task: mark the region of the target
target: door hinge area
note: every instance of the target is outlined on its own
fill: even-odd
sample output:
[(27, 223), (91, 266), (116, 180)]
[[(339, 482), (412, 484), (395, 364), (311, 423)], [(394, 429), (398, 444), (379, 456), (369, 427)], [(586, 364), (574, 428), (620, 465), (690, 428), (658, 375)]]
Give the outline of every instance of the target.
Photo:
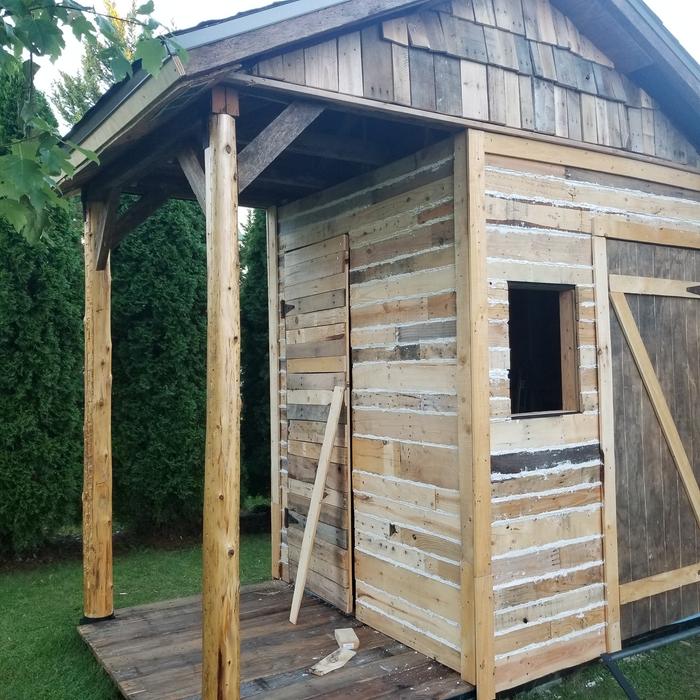
[(281, 305), (281, 317), (282, 319), (286, 318), (286, 315), (295, 308), (295, 305), (286, 303), (286, 301), (282, 300)]

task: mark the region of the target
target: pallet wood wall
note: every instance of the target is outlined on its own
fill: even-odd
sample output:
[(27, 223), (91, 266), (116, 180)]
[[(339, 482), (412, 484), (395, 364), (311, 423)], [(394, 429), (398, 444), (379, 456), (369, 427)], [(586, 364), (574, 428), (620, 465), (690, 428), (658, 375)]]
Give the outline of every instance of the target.
[(350, 232), (350, 280), (353, 405), (353, 490), (355, 514), (356, 610), (358, 618), (459, 671), (460, 665), (460, 531), (457, 457), (456, 374), (456, 312), (455, 307), (453, 143), (452, 138), (416, 156), (389, 167), (377, 178), (377, 203), (360, 213)]
[[(354, 525), (355, 606), (358, 619), (459, 670), (459, 589), (460, 533), (456, 436), (454, 244), (452, 163), (453, 139), (449, 140), (367, 175), (280, 209), (280, 248), (285, 249), (288, 236), (311, 245), (323, 245), (345, 234), (350, 246), (350, 299), (352, 376), (352, 462)], [(295, 423), (290, 412), (293, 377), (288, 332), (286, 340), (286, 405), (290, 447)], [(289, 485), (298, 460), (290, 451), (287, 464), (288, 478), (283, 495), (291, 505), (293, 494)], [(283, 270), (289, 283), (287, 260)], [(283, 537), (289, 542), (290, 525)]]
[[(618, 541), (620, 582), (624, 584), (693, 566), (700, 568), (700, 532), (660, 427), (617, 319), (613, 317), (611, 328), (613, 359), (618, 515)], [(700, 480), (700, 330), (700, 300), (646, 295), (627, 295), (629, 304), (697, 479)], [(700, 281), (700, 251), (621, 241), (608, 241), (608, 257), (610, 273), (650, 278)], [(700, 584), (694, 583), (623, 605), (621, 611), (622, 636), (626, 638), (647, 632), (698, 613), (700, 609)], [(695, 221), (700, 223), (700, 205), (696, 205)], [(682, 577), (675, 575), (677, 586)]]
[(617, 71), (611, 61), (558, 10), (544, 0), (455, 0), (316, 44), (262, 60), (250, 69), (253, 74), (312, 87), (538, 132), (649, 155), (684, 164), (698, 165), (698, 153), (673, 125), (652, 98)]
[[(293, 581), (296, 571), (319, 457), (334, 386), (348, 385), (348, 315), (347, 292), (348, 253), (347, 234), (328, 230), (323, 224), (308, 217), (304, 209), (291, 205), (278, 209), (280, 301), (284, 316), (280, 323), (281, 393), (281, 458), (280, 483), (284, 519), (281, 537), (282, 578)], [(348, 411), (344, 408), (341, 413), (307, 580), (307, 588), (345, 612), (351, 612), (353, 607), (352, 576), (352, 556)]]
[[(492, 546), (496, 687), (501, 690), (596, 657), (605, 650), (607, 620), (602, 531), (602, 470), (599, 437), (596, 307), (592, 253), (592, 233), (601, 225), (611, 231), (630, 226), (675, 235), (700, 235), (700, 196), (671, 184), (659, 184), (558, 164), (521, 160), (487, 151), (486, 196), (491, 430)], [(451, 139), (401, 161), (280, 209), (280, 260), (285, 262), (285, 236), (295, 237), (294, 245), (315, 246), (347, 236), (352, 400), (352, 463), (355, 608), (358, 619), (459, 670), (459, 565), (461, 554), (457, 458), (453, 156)], [(508, 280), (575, 285), (579, 411), (551, 417), (511, 418), (509, 397)], [(289, 362), (289, 335), (281, 338), (282, 365)], [(289, 405), (290, 387), (282, 381), (282, 405)], [(282, 413), (283, 450), (288, 443), (287, 417)], [(288, 505), (293, 493), (283, 480), (283, 503)]]
[[(591, 236), (596, 221), (611, 228), (622, 221), (658, 229), (699, 231), (699, 206), (685, 190), (590, 171), (491, 155), (486, 171), (489, 284), (489, 330), (492, 431), (492, 491), (496, 674), (497, 688), (504, 689), (593, 658), (605, 650), (606, 619), (601, 516), (602, 494), (598, 415), (597, 358)], [(510, 418), (507, 281), (545, 282), (576, 285), (580, 412), (554, 417)], [(626, 552), (646, 571), (646, 553), (630, 544)], [(618, 457), (636, 470), (638, 463), (623, 445), (618, 442)]]

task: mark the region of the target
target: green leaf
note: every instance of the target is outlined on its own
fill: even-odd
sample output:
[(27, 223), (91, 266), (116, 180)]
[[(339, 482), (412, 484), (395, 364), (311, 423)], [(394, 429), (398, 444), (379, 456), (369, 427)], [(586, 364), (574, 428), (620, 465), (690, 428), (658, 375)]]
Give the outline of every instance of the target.
[(154, 9), (154, 4), (153, 0), (149, 0), (140, 6), (136, 10), (136, 15), (147, 15), (153, 13)]
[(6, 199), (0, 199), (0, 218), (3, 218), (9, 222), (17, 232), (22, 232), (28, 221), (28, 213), (26, 207), (16, 200)]
[(135, 49), (134, 56), (135, 60), (141, 60), (143, 68), (151, 75), (157, 75), (161, 67), (164, 53), (163, 46), (160, 39), (153, 38), (139, 40)]
[(100, 161), (98, 155), (93, 151), (84, 148), (72, 141), (64, 138), (64, 143), (70, 148), (78, 151), (84, 155), (87, 159), (94, 163), (99, 165)]
[(71, 29), (74, 35), (79, 41), (84, 37), (90, 37), (95, 33), (94, 25), (80, 12), (74, 12), (70, 23)]

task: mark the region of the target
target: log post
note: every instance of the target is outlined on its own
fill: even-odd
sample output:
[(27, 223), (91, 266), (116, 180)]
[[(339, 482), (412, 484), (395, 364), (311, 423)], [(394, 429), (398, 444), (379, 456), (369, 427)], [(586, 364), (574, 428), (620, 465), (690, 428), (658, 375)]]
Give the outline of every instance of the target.
[(236, 700), (240, 697), (239, 567), (240, 431), (240, 329), (237, 158), (234, 114), (222, 112), (210, 116), (210, 142), (205, 154), (208, 292), (207, 371), (207, 402), (203, 534), (203, 665), (202, 700)]
[(84, 380), (84, 483), (82, 496), (83, 512), (83, 549), (84, 615), (86, 620), (102, 619), (113, 615), (112, 533), (111, 377), (111, 339), (110, 316), (111, 286), (109, 260), (103, 270), (97, 270), (97, 248), (113, 208), (107, 202), (93, 201), (85, 204), (84, 254), (85, 268), (85, 306), (84, 329), (85, 357)]

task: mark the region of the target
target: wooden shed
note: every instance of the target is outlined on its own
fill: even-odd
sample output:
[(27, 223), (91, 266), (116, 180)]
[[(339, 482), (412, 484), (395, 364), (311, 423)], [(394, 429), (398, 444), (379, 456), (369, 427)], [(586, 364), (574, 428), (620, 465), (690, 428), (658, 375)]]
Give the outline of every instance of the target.
[[(453, 697), (475, 686), (480, 699), (619, 649), (624, 640), (700, 613), (700, 170), (700, 68), (640, 0), (292, 0), (179, 33), (189, 60), (169, 59), (155, 78), (141, 72), (111, 89), (72, 131), (73, 140), (100, 154), (99, 166), (74, 153), (75, 174), (63, 188), (82, 192), (86, 215), (85, 615), (91, 622), (112, 616), (109, 275), (109, 251), (168, 197), (196, 198), (206, 212), (209, 291), (207, 445), (205, 472), (203, 634), (196, 601), (131, 610), (80, 629), (127, 697), (191, 697), (202, 679), (204, 699), (245, 697), (349, 697), (402, 696)], [(238, 541), (239, 451), (239, 358), (237, 204), (268, 210), (268, 238), (272, 428), (272, 576), (288, 583), (304, 575), (308, 594), (297, 628), (286, 621), (291, 594), (284, 585), (243, 593), (239, 616)], [(341, 671), (313, 680), (303, 673), (327, 644), (344, 613), (361, 632), (362, 652)], [(117, 214), (120, 193), (140, 195), (130, 210)], [(315, 532), (307, 560), (304, 532)]]

